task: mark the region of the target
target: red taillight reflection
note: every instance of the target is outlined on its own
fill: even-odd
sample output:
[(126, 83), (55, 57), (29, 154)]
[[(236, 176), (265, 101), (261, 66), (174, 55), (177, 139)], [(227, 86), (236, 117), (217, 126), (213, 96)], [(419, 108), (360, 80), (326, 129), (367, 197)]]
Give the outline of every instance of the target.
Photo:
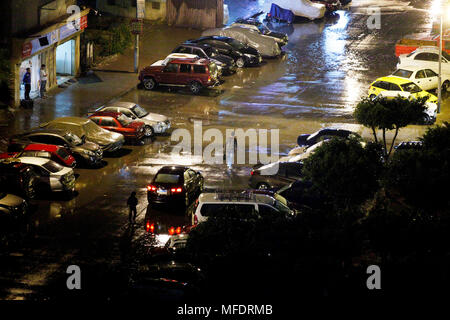
[(182, 192), (182, 188), (171, 188), (171, 192), (174, 193), (181, 193)]
[(175, 230), (176, 235), (177, 234), (180, 234), (182, 231), (181, 227), (177, 227)]
[(250, 174), (253, 175), (254, 175), (254, 171), (252, 170)]
[(198, 224), (198, 219), (196, 215), (194, 215), (194, 225)]
[(169, 235), (173, 235), (175, 232), (175, 228), (174, 227), (170, 227), (168, 231)]
[(147, 188), (148, 191), (156, 191), (157, 188), (156, 187), (152, 185), (148, 185)]
[(151, 222), (147, 221), (146, 226), (146, 231), (149, 232), (154, 233), (155, 229), (154, 223), (149, 223)]

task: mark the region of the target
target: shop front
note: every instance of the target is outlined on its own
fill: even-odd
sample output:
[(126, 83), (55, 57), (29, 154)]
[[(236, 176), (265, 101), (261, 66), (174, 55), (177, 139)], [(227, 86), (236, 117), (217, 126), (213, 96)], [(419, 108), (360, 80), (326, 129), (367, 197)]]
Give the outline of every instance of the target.
[(11, 60), (14, 79), (12, 90), (14, 97), (14, 105), (19, 107), (21, 99), (24, 99), (25, 89), (22, 80), (27, 68), (31, 69), (31, 91), (30, 96), (32, 99), (38, 97), (39, 91), (40, 68), (42, 64), (45, 64), (48, 77), (47, 82), (47, 90), (54, 88), (59, 84), (66, 81), (71, 77), (77, 76), (79, 72), (80, 58), (80, 35), (87, 26), (87, 15), (90, 10), (85, 10), (78, 19), (70, 22), (66, 21), (56, 24), (42, 31), (38, 34), (31, 35), (26, 39), (15, 39), (13, 47), (14, 48)]

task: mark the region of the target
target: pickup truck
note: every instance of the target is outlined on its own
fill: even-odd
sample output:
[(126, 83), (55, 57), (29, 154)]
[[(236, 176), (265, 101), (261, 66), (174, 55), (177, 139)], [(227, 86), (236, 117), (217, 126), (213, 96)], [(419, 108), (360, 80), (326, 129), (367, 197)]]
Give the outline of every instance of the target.
[[(428, 46), (439, 46), (439, 39), (440, 39), (439, 35), (432, 35), (415, 34), (408, 36), (397, 41), (395, 48), (395, 53), (397, 57), (403, 54), (409, 54), (415, 50), (419, 47)], [(442, 42), (442, 47), (444, 51), (450, 54), (450, 35), (445, 35)]]

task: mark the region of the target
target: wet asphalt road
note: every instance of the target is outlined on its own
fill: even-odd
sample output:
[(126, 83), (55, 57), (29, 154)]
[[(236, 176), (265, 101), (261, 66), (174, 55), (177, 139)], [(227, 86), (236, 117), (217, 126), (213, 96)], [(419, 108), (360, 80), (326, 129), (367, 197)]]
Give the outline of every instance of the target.
[[(361, 1), (354, 1), (349, 9), (339, 11), (336, 15), (317, 22), (301, 22), (290, 25), (272, 24), (273, 29), (289, 34), (289, 44), (284, 47), (285, 54), (281, 59), (269, 60), (260, 67), (239, 70), (237, 74), (225, 78), (225, 83), (220, 87), (195, 96), (184, 90), (159, 89), (152, 92), (136, 89), (117, 99), (124, 101), (135, 101), (148, 110), (170, 116), (173, 128), (183, 128), (192, 132), (194, 121), (202, 121), (204, 130), (214, 127), (222, 131), (228, 128), (280, 129), (280, 154), (285, 154), (294, 146), (298, 134), (312, 132), (327, 125), (343, 125), (359, 131), (363, 136), (370, 137), (370, 132), (356, 125), (352, 117), (353, 108), (359, 99), (366, 94), (369, 84), (377, 77), (389, 74), (395, 69), (394, 43), (404, 35), (429, 29), (432, 20), (426, 10), (432, 2), (406, 1)], [(251, 165), (236, 165), (232, 171), (226, 171), (226, 165), (207, 165), (196, 157), (171, 155), (172, 144), (169, 134), (143, 141), (141, 145), (126, 146), (120, 153), (106, 158), (101, 169), (77, 169), (76, 197), (68, 201), (53, 196), (39, 201), (25, 236), (10, 244), (9, 249), (0, 256), (0, 298), (13, 299), (50, 299), (84, 296), (106, 297), (117, 292), (120, 284), (126, 283), (123, 270), (132, 266), (131, 252), (144, 242), (148, 245), (143, 224), (145, 217), (170, 217), (166, 224), (181, 224), (184, 216), (175, 210), (160, 214), (147, 207), (145, 187), (160, 166), (170, 164), (185, 164), (203, 172), (207, 188), (246, 188)], [(69, 264), (79, 264), (83, 272), (83, 289), (80, 294), (65, 290), (66, 269)], [(230, 19), (257, 11), (271, 1), (229, 1)], [(126, 199), (132, 190), (138, 191), (138, 224), (132, 229), (127, 223)], [(381, 6), (381, 29), (368, 31), (366, 9), (370, 5)], [(7, 128), (7, 134), (13, 134), (19, 128), (36, 125), (36, 119), (44, 120), (35, 110), (27, 119), (19, 117)], [(399, 140), (413, 139), (424, 132), (425, 126), (411, 126), (400, 132)], [(168, 53), (179, 43), (175, 40), (166, 39), (158, 49)], [(178, 37), (192, 38), (198, 35), (198, 31), (175, 29)], [(449, 120), (449, 105), (446, 101), (438, 121)], [(67, 115), (82, 115), (91, 107), (87, 105), (85, 110), (69, 111)], [(152, 45), (144, 45), (143, 51), (153, 50)], [(110, 281), (113, 276), (118, 282)]]

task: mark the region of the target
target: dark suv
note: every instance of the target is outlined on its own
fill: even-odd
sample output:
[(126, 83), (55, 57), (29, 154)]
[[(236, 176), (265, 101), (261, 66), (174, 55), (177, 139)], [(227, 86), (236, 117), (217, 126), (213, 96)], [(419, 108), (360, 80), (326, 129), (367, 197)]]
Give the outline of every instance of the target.
[(139, 79), (144, 88), (148, 90), (154, 90), (158, 85), (173, 86), (184, 86), (189, 87), (192, 93), (197, 94), (204, 88), (220, 85), (218, 71), (216, 64), (208, 59), (196, 58), (180, 58), (171, 60), (166, 64), (154, 64), (145, 68), (140, 72)]
[(38, 178), (37, 173), (34, 168), (30, 165), (18, 162), (11, 161), (8, 159), (0, 160), (0, 191), (7, 192), (11, 192), (13, 191), (25, 196), (26, 197), (32, 199), (36, 197), (37, 193), (36, 187), (38, 182)]
[(36, 130), (12, 136), (9, 141), (8, 152), (19, 152), (30, 143), (36, 143), (54, 145), (69, 149), (75, 158), (78, 164), (83, 163), (90, 165), (96, 165), (102, 162), (103, 156), (103, 152), (99, 145), (80, 138), (76, 135), (67, 131), (60, 129), (38, 129)]
[[(301, 178), (301, 171), (304, 165), (300, 162), (276, 162), (278, 163), (273, 163), (256, 168), (251, 171), (251, 176), (249, 182), (250, 187), (256, 189), (261, 189), (265, 190), (270, 189), (277, 189), (293, 182)], [(278, 170), (273, 174), (273, 165), (278, 165)]]
[(241, 68), (245, 66), (249, 66), (260, 65), (262, 61), (262, 58), (258, 50), (252, 47), (246, 45), (239, 41), (232, 38), (220, 36), (207, 36), (196, 39), (192, 39), (187, 41), (186, 43), (199, 44), (207, 44), (218, 50), (219, 53), (233, 58), (238, 68)]
[(233, 59), (226, 55), (220, 54), (218, 50), (207, 44), (202, 44), (186, 43), (180, 45), (173, 50), (172, 53), (194, 54), (201, 58), (207, 58), (215, 62), (223, 74), (232, 74), (236, 72), (236, 65)]

